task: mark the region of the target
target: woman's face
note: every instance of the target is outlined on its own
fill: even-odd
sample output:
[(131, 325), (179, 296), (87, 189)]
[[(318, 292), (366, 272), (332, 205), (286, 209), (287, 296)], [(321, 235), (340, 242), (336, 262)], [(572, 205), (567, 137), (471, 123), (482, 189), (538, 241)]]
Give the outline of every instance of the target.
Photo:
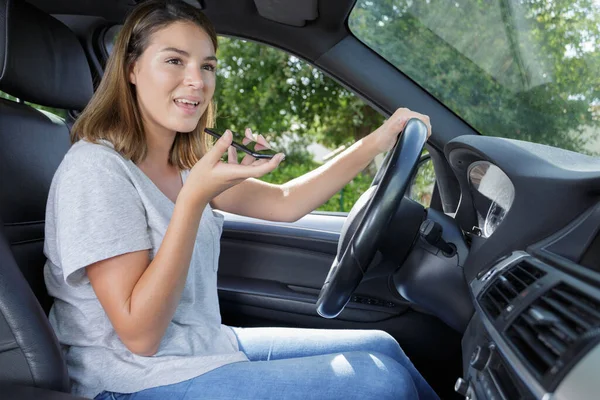
[(145, 125), (145, 129), (161, 134), (173, 134), (177, 132), (189, 132), (195, 129), (201, 117), (206, 110), (214, 94), (216, 78), (215, 72), (217, 63), (214, 46), (208, 34), (195, 24), (187, 22), (176, 22), (154, 33), (150, 38), (149, 45), (132, 67), (130, 74), (130, 80), (136, 87), (137, 100)]

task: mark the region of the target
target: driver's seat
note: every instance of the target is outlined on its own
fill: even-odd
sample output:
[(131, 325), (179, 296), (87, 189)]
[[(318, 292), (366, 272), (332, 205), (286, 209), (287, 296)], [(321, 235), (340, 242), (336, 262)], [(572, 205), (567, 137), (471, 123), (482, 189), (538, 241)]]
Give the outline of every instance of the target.
[(72, 110), (82, 110), (93, 93), (91, 73), (82, 47), (73, 32), (56, 19), (21, 0), (0, 0), (0, 90), (20, 100), (14, 101), (0, 98), (0, 384), (15, 384), (69, 392), (69, 378), (61, 349), (46, 316), (52, 303), (46, 292), (43, 276), (44, 257), (43, 250), (45, 209), (49, 187), (55, 171), (70, 146), (69, 129), (65, 122), (59, 118), (25, 104), (23, 100), (46, 106)]

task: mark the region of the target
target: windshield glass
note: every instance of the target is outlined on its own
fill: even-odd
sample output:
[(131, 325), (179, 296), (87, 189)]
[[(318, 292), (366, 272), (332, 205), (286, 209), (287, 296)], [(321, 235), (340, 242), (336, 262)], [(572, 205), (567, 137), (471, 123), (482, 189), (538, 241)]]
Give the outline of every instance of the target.
[(591, 154), (600, 154), (600, 0), (358, 0), (349, 18), (349, 26), (354, 35), (429, 92), (482, 134), (507, 137), (541, 143)]

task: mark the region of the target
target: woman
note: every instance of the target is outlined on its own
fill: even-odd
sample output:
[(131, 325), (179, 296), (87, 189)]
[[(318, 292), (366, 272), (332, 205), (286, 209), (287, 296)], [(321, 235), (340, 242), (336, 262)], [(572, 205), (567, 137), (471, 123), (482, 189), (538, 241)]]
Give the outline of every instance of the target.
[(385, 124), (322, 168), (280, 187), (254, 179), (274, 170), (282, 159), (281, 154), (266, 162), (247, 157), (240, 164), (220, 162), (221, 156), (228, 150), (230, 160), (237, 160), (228, 131), (210, 149), (202, 129), (212, 123), (217, 41), (214, 28), (202, 13), (181, 1), (150, 1), (140, 4), (127, 19), (117, 39), (98, 90), (72, 129), (73, 144), (57, 171), (52, 184), (47, 207), (45, 279), (50, 294), (56, 299), (49, 318), (64, 349), (75, 394), (101, 399), (118, 398), (144, 399), (367, 398), (437, 398), (390, 335), (376, 331), (334, 331), (260, 328), (252, 329), (231, 328), (221, 324), (216, 284), (222, 217), (211, 209), (275, 221), (293, 221), (319, 206), (346, 184), (379, 153), (390, 150), (408, 118), (417, 117), (428, 123), (428, 118), (404, 109), (396, 112)]

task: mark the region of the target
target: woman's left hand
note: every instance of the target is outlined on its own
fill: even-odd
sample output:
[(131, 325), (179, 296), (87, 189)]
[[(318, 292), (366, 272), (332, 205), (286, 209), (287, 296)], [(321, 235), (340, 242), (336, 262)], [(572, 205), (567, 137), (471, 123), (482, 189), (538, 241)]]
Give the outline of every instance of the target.
[(410, 110), (406, 108), (400, 108), (395, 111), (393, 115), (388, 119), (377, 129), (371, 134), (380, 153), (381, 152), (387, 152), (393, 148), (397, 140), (398, 136), (403, 130), (406, 124), (410, 119), (415, 118), (419, 119), (424, 122), (428, 130), (427, 138), (431, 135), (431, 127), (430, 120), (428, 116)]

